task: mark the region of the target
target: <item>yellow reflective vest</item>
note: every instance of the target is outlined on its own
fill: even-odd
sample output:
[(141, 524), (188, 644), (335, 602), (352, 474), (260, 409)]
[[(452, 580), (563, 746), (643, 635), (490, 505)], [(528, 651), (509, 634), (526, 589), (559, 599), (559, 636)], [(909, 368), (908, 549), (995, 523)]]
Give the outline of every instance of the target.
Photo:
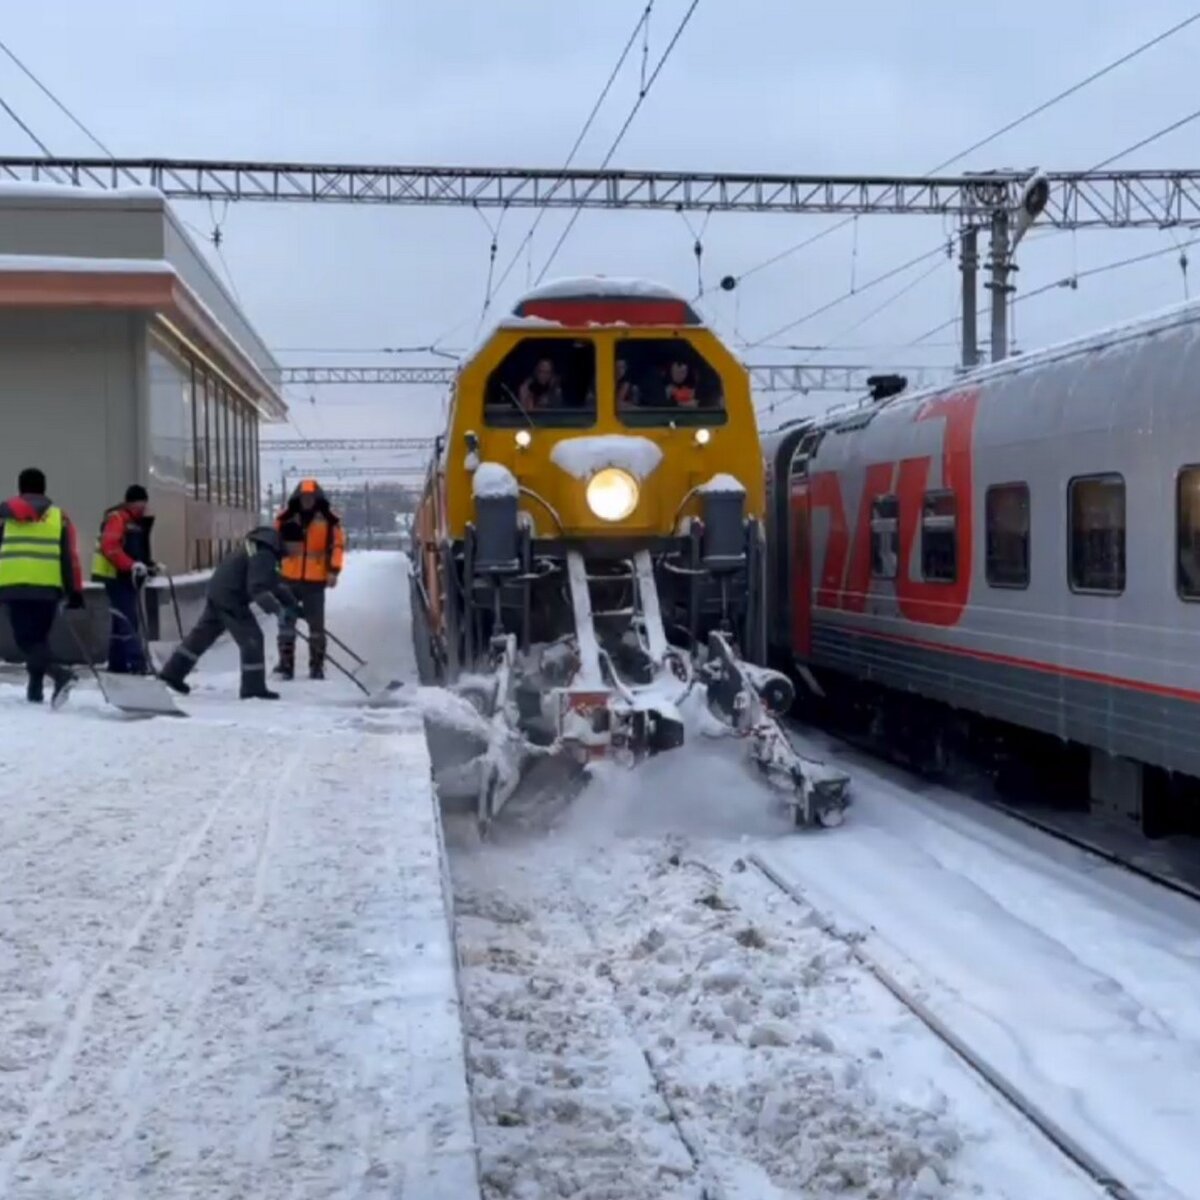
[(67, 581), (63, 580), (61, 542), (64, 526), (64, 515), (60, 508), (51, 505), (38, 521), (26, 522), (7, 517), (0, 528), (0, 593), (9, 588), (44, 588), (67, 591)]

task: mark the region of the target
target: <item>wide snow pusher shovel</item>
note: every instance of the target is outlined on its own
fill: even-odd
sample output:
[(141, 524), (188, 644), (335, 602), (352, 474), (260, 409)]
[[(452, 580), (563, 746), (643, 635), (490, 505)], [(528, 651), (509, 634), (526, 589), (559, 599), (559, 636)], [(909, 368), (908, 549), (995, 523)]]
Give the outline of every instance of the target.
[[(164, 716), (187, 717), (187, 713), (178, 708), (165, 684), (155, 675), (123, 675), (99, 670), (84, 641), (69, 619), (66, 624), (72, 638), (95, 680), (106, 703), (127, 714), (138, 716)], [(147, 663), (151, 662), (147, 647)]]
[[(326, 629), (326, 638), (345, 651), (356, 663), (352, 669), (327, 652), (324, 657), (328, 664), (351, 681), (366, 696), (368, 705), (372, 707), (388, 706), (394, 702), (391, 694), (403, 687), (403, 681), (384, 678), (371, 668), (370, 664)], [(296, 629), (296, 636), (307, 644), (311, 644), (311, 637)]]

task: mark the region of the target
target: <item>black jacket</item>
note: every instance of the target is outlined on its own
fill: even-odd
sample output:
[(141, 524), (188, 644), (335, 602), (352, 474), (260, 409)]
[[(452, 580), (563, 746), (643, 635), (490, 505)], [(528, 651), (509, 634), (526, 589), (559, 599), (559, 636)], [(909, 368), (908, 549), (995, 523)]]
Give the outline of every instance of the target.
[(279, 575), (279, 565), (282, 549), (278, 534), (268, 526), (250, 531), (241, 547), (218, 565), (211, 576), (207, 590), (207, 598), (215, 607), (227, 611), (240, 611), (255, 603), (266, 613), (277, 614), (284, 605), (294, 604), (294, 596)]

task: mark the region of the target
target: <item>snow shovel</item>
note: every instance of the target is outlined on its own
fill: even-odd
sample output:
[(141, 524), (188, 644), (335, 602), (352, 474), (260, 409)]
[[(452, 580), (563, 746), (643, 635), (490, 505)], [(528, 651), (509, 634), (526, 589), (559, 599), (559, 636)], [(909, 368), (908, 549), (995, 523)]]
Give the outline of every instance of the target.
[(114, 708), (132, 715), (145, 716), (159, 715), (185, 717), (189, 715), (176, 706), (165, 684), (155, 676), (139, 675), (101, 674), (85, 643), (68, 618), (65, 623), (71, 636), (94, 678), (105, 701)]
[[(360, 680), (355, 672), (327, 653), (324, 660), (353, 682), (358, 689), (362, 691), (372, 705), (386, 704), (388, 700), (386, 693), (398, 690), (403, 686), (402, 681), (392, 680), (373, 689), (369, 687)], [(311, 638), (303, 633), (297, 628), (295, 632), (297, 637), (307, 644), (311, 644)], [(354, 653), (346, 648), (348, 653)], [(363, 666), (367, 666), (364, 660)]]

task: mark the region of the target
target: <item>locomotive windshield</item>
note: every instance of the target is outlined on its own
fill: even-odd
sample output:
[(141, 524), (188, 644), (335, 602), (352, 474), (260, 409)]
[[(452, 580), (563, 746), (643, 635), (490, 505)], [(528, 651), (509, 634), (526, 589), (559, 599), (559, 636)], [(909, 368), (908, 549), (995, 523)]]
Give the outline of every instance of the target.
[(722, 424), (726, 419), (722, 382), (719, 374), (690, 342), (682, 339), (626, 339), (618, 342), (615, 349), (614, 377), (616, 386), (616, 412), (623, 424), (636, 427)]
[(488, 377), (485, 392), (485, 423), (489, 426), (509, 427), (534, 426), (579, 428), (594, 425), (596, 415), (595, 350), (591, 341), (559, 338), (527, 338), (518, 343)]

